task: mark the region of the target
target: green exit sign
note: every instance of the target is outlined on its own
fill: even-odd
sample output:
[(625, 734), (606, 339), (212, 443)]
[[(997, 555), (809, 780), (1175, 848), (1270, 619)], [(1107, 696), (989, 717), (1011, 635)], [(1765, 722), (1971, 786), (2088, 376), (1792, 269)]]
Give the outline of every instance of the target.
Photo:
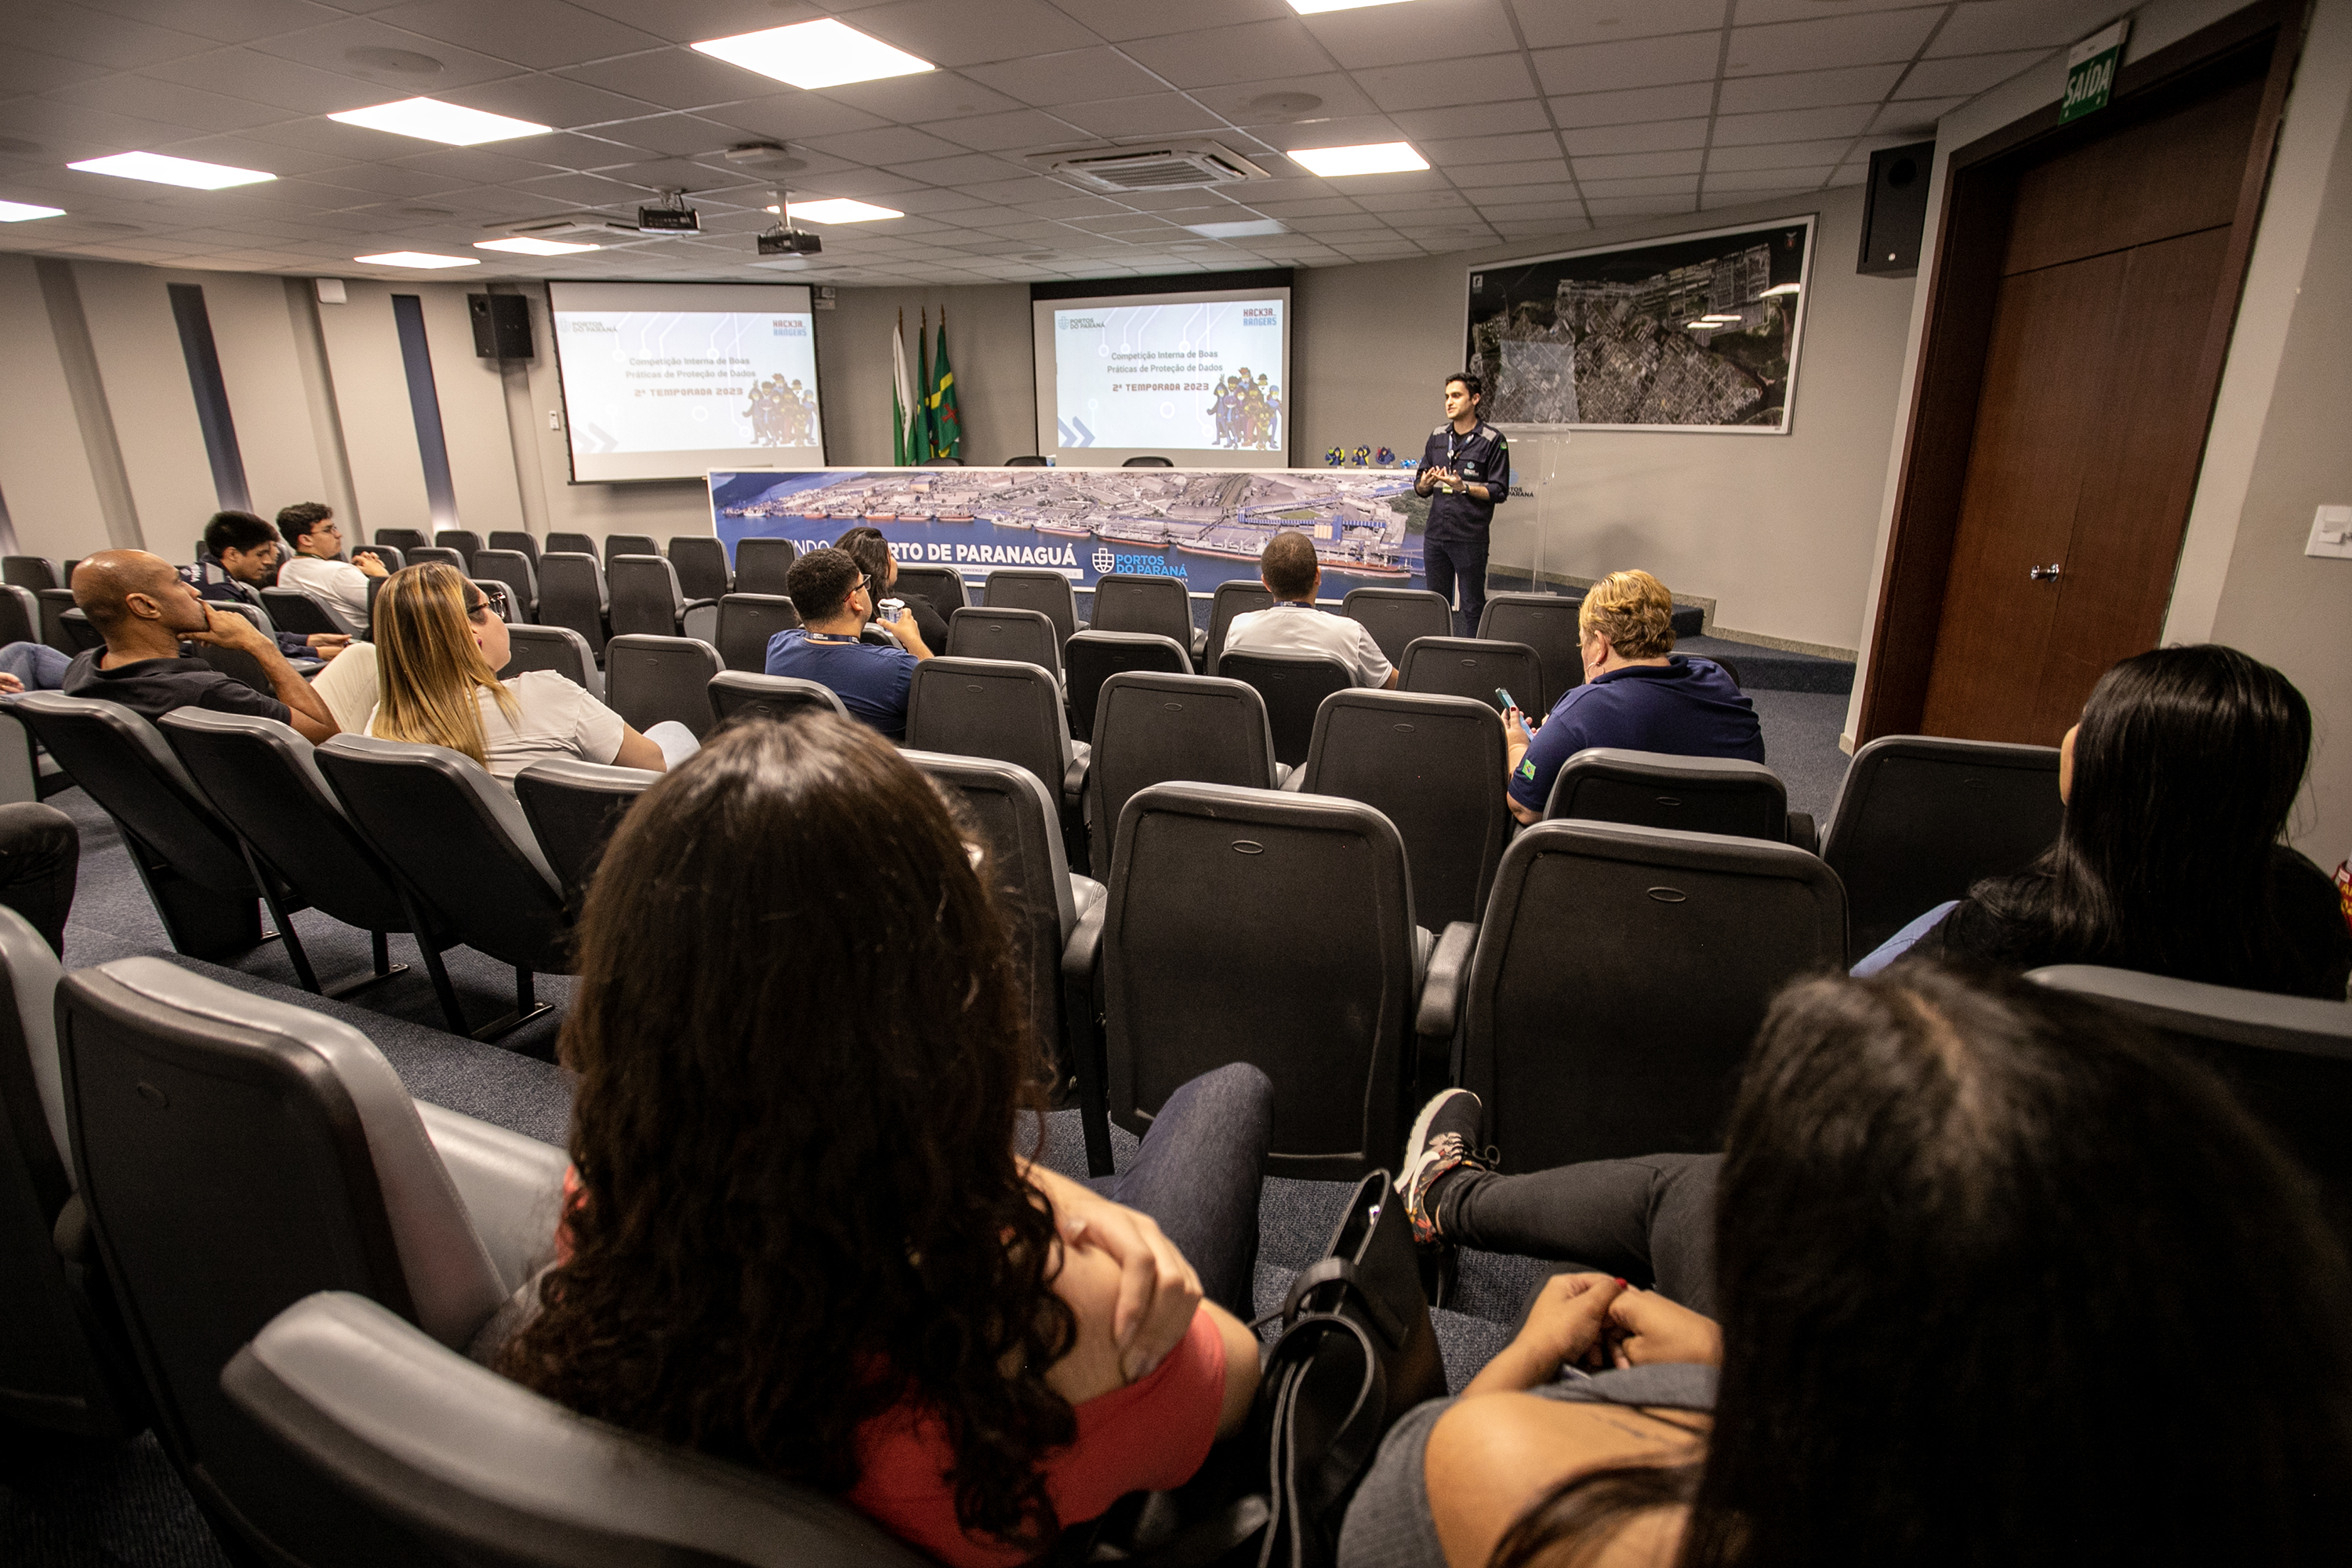
[(2108, 27), (2072, 47), (2069, 52), (2067, 75), (2061, 110), (2061, 123), (2065, 123), (2108, 106), (2128, 26), (2128, 20), (2118, 20)]

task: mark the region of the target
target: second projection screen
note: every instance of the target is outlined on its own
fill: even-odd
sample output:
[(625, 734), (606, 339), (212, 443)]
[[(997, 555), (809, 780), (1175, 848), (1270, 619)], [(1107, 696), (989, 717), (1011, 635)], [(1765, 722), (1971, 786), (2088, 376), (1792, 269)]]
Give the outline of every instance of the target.
[(1034, 301), (1040, 380), (1040, 450), (1055, 453), (1064, 466), (1115, 466), (1131, 455), (1166, 455), (1181, 467), (1289, 467), (1289, 419), (1287, 406), (1288, 289), (1277, 289), (1231, 294), (1187, 294)]

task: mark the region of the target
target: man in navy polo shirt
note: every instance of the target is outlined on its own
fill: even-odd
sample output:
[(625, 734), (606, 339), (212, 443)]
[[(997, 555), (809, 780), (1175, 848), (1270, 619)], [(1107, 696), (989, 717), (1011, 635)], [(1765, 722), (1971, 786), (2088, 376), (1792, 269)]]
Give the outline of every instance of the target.
[(1507, 791), (1512, 814), (1524, 824), (1540, 821), (1559, 768), (1577, 752), (1595, 746), (1763, 763), (1765, 754), (1760, 725), (1752, 704), (1718, 664), (1706, 658), (1673, 655), (1672, 599), (1665, 586), (1646, 571), (1614, 573), (1589, 592), (1579, 612), (1585, 684), (1568, 691), (1532, 733), (1516, 707), (1506, 715)]
[[(786, 575), (786, 589), (803, 625), (772, 637), (765, 658), (765, 673), (814, 680), (835, 691), (850, 713), (893, 742), (904, 742), (908, 702), (915, 666), (933, 657), (910, 613), (902, 609), (896, 622), (873, 618), (875, 584), (853, 555), (838, 548), (823, 548), (797, 558)], [(860, 633), (869, 619), (899, 644), (896, 648), (861, 641)]]
[(1457, 579), (1460, 586), (1460, 606), (1456, 622), (1458, 636), (1475, 637), (1485, 604), (1490, 527), (1495, 508), (1507, 499), (1510, 471), (1508, 447), (1501, 433), (1479, 418), (1483, 383), (1474, 373), (1451, 375), (1444, 385), (1444, 408), (1449, 420), (1429, 437), (1415, 483), (1416, 494), (1431, 500), (1424, 532), (1424, 571), (1428, 587), (1453, 601)]

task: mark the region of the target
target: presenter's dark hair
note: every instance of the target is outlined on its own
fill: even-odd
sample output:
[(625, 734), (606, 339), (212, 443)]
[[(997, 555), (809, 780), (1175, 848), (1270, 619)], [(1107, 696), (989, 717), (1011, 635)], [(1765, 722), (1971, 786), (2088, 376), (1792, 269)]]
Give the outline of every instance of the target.
[(279, 538), (278, 531), (257, 514), (241, 510), (225, 510), (215, 513), (208, 521), (203, 532), (204, 548), (217, 559), (230, 550), (251, 551), (266, 544), (276, 546)]
[(319, 524), (333, 518), (332, 510), (320, 502), (301, 502), (290, 505), (281, 510), (276, 516), (277, 527), (289, 545), (297, 544)]
[(844, 604), (866, 573), (864, 567), (845, 550), (827, 546), (799, 555), (786, 574), (786, 591), (803, 621), (827, 619), (841, 613)]
[(1458, 383), (1464, 385), (1466, 393), (1475, 400), (1483, 400), (1484, 386), (1482, 377), (1475, 372), (1465, 371), (1449, 374), (1445, 379), (1444, 384), (1449, 385)]
[(1284, 531), (1274, 535), (1261, 553), (1261, 576), (1266, 586), (1279, 598), (1287, 600), (1304, 597), (1313, 591), (1319, 568), (1313, 542), (1298, 531)]
[(1021, 1171), (1015, 1125), (1043, 1080), (991, 874), (928, 779), (868, 730), (829, 714), (730, 726), (638, 799), (606, 849), (579, 925), (577, 984), (561, 1058), (578, 1076), (571, 1152), (582, 1184), (564, 1218), (570, 1256), (544, 1279), (541, 1312), (501, 1353), (507, 1374), (589, 1416), (839, 1493), (859, 1479), (855, 1435), (862, 1423), (908, 1402), (938, 1415), (951, 1445), (958, 1521), (1032, 1554), (1051, 1544), (1056, 1522), (1036, 1461), (1076, 1436), (1075, 1415), (1044, 1374), (1075, 1343), (1075, 1318), (1048, 1287), (1055, 1223)]
[(1717, 1247), (1724, 1368), (1705, 1458), (1677, 1472), (1612, 1470), (1564, 1487), (1529, 1511), (1495, 1555), (1496, 1563), (1556, 1563), (1641, 1509), (1690, 1498), (1680, 1566), (2064, 1563), (2083, 1557), (2137, 1564), (2338, 1562), (2352, 1511), (2352, 1271), (2305, 1177), (2203, 1068), (2098, 1006), (2004, 974), (1968, 976), (1913, 960), (1873, 979), (1817, 978), (1784, 991), (1763, 1025), (1734, 1107), (1718, 1190)]

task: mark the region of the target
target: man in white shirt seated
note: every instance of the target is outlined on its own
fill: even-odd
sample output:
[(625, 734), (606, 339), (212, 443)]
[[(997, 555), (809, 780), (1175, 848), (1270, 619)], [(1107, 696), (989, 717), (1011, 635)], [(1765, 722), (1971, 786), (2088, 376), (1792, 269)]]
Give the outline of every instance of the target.
[(278, 585), (298, 588), (325, 602), (347, 625), (353, 636), (366, 637), (370, 624), (368, 580), (387, 575), (383, 561), (373, 553), (361, 553), (355, 564), (341, 560), (344, 542), (331, 509), (317, 501), (290, 504), (277, 514), (276, 523), (292, 552), (278, 569)]
[(1231, 622), (1222, 653), (1322, 655), (1346, 665), (1358, 687), (1393, 689), (1399, 679), (1368, 628), (1355, 619), (1319, 611), (1315, 604), (1321, 576), (1313, 542), (1300, 531), (1287, 531), (1274, 535), (1261, 554), (1261, 580), (1277, 602), (1271, 609), (1241, 615)]

